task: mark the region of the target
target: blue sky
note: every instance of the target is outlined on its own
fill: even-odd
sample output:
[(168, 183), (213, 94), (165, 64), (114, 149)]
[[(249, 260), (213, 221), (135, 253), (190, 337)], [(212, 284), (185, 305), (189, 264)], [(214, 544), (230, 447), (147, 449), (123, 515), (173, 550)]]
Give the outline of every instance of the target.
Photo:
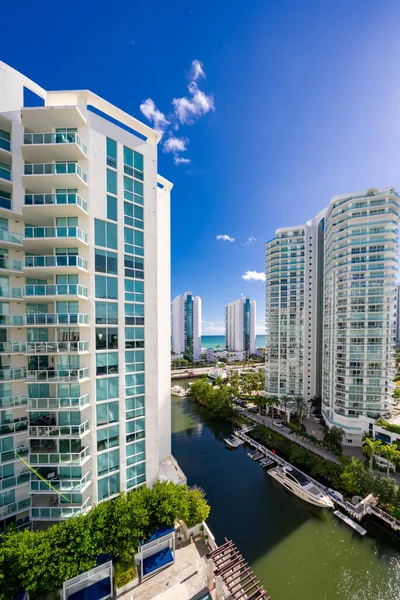
[[(263, 332), (264, 281), (242, 279), (247, 271), (263, 274), (265, 243), (279, 226), (301, 224), (319, 212), (335, 194), (388, 185), (400, 189), (400, 3), (396, 0), (253, 0), (243, 3), (221, 0), (123, 0), (108, 4), (86, 1), (38, 5), (25, 1), (2, 5), (2, 59), (48, 89), (88, 88), (145, 121), (139, 106), (151, 117), (156, 109), (170, 122), (167, 127), (160, 114), (157, 124), (165, 130), (159, 160), (159, 172), (175, 183), (172, 198), (172, 296), (190, 290), (203, 298), (204, 333), (222, 333), (224, 304), (246, 294), (257, 300), (258, 333)], [(218, 235), (230, 236), (234, 241), (216, 240)], [(185, 146), (186, 151), (164, 152)]]

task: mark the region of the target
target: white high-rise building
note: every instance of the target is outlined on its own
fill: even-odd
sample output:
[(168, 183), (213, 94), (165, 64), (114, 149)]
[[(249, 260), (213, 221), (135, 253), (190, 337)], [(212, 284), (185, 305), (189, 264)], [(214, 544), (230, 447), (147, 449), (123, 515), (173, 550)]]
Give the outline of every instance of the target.
[(397, 301), (396, 308), (396, 345), (399, 346), (400, 344), (400, 284), (397, 285), (396, 296), (396, 303)]
[(389, 187), (333, 197), (328, 208), (304, 226), (277, 229), (276, 238), (266, 244), (266, 320), (267, 338), (266, 393), (271, 396), (301, 396), (308, 400), (316, 396), (322, 397), (322, 412), (327, 424), (343, 427), (345, 434), (345, 443), (360, 443), (364, 432), (370, 431), (376, 418), (391, 411), (394, 369), (394, 342), (395, 338), (398, 229), (400, 218), (399, 196)]
[(186, 357), (198, 361), (201, 357), (201, 333), (202, 307), (201, 298), (198, 296), (193, 296), (192, 292), (188, 291), (182, 295), (175, 297), (171, 304), (172, 340), (172, 354), (182, 354)]
[[(157, 153), (158, 133), (90, 91), (48, 92), (5, 64), (0, 62), (0, 395), (1, 417), (0, 444), (0, 528), (14, 521), (18, 527), (32, 520), (34, 528), (86, 512), (94, 504), (145, 483), (150, 484), (171, 469), (169, 322), (170, 272), (170, 192), (172, 185), (157, 174)], [(34, 106), (25, 100), (36, 95)], [(41, 474), (38, 478), (29, 467)]]
[(228, 351), (237, 351), (242, 352), (248, 356), (255, 354), (255, 349), (256, 333), (255, 329), (256, 317), (256, 302), (247, 297), (243, 297), (225, 306), (225, 319), (226, 347)]

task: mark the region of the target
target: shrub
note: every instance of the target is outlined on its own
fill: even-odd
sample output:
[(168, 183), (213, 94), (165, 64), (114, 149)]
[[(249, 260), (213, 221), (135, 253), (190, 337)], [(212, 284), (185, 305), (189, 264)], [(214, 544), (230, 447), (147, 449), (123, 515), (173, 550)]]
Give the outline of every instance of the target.
[(135, 566), (133, 560), (125, 562), (123, 561), (116, 561), (114, 566), (115, 584), (117, 588), (123, 587), (136, 578), (136, 571)]

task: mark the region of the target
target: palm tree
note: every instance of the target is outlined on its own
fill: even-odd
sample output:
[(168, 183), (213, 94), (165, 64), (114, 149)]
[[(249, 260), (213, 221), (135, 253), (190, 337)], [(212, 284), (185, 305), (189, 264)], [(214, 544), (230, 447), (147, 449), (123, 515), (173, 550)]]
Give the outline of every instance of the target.
[(379, 454), (382, 443), (379, 439), (374, 441), (371, 437), (365, 436), (363, 443), (363, 453), (369, 460), (369, 469), (371, 473), (372, 471), (374, 458), (375, 454)]
[(304, 398), (300, 397), (296, 397), (294, 400), (296, 407), (296, 416), (299, 423), (300, 424), (301, 424), (304, 414), (305, 409), (307, 408), (307, 404), (304, 399)]
[(273, 409), (274, 406), (279, 406), (280, 404), (280, 399), (276, 397), (269, 397), (265, 399), (266, 409), (267, 415), (269, 411), (269, 408)]
[(292, 399), (290, 397), (286, 396), (282, 396), (280, 399), (280, 404), (283, 405), (285, 416), (285, 421), (288, 422), (290, 421), (290, 417), (288, 417), (288, 413), (287, 410), (288, 406), (292, 401)]
[(387, 466), (386, 474), (388, 478), (390, 475), (390, 466), (392, 462), (394, 464), (399, 461), (400, 457), (400, 453), (397, 448), (394, 444), (386, 444), (381, 446), (378, 453), (386, 459), (387, 463), (386, 468)]

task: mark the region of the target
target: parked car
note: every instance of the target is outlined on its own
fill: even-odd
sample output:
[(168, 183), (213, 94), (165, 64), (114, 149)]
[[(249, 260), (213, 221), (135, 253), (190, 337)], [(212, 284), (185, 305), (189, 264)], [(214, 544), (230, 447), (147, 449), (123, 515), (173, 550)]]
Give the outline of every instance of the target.
[(283, 427), (282, 423), (281, 423), (277, 421), (273, 421), (273, 425), (276, 427), (280, 429), (280, 428), (284, 428)]

